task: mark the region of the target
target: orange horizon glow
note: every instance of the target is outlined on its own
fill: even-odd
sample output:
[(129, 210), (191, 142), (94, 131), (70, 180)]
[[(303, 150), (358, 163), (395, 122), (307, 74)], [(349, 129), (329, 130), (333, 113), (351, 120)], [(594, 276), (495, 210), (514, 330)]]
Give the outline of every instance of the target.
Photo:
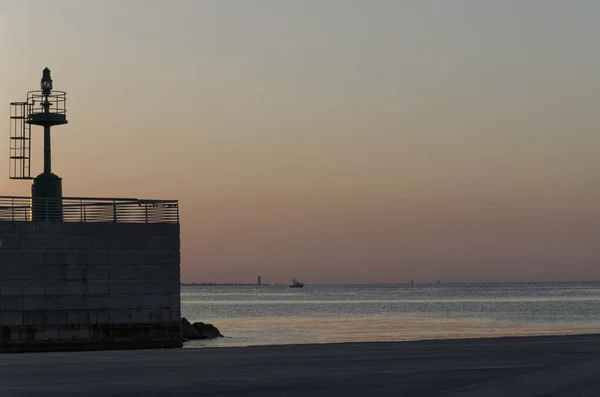
[[(594, 16), (600, 12), (600, 4), (578, 1), (561, 3), (504, 1), (493, 4), (459, 1), (430, 5), (420, 2), (338, 0), (297, 2), (264, 0), (248, 3), (229, 1), (107, 1), (93, 3), (63, 0), (54, 2), (24, 1), (0, 6), (0, 121), (1, 158), (7, 159), (5, 176), (0, 178), (1, 195), (29, 195), (30, 183), (8, 180), (8, 103), (24, 99), (27, 90), (37, 89), (43, 67), (51, 68), (55, 89), (67, 91), (69, 124), (53, 129), (53, 170), (63, 178), (64, 196), (180, 199), (182, 271), (183, 282), (253, 283), (260, 274), (264, 283), (288, 283), (293, 276), (309, 284), (352, 283), (600, 280), (600, 188), (596, 178), (600, 165), (599, 103), (600, 60), (594, 39), (600, 32)], [(42, 170), (41, 131), (34, 131), (34, 173)]]

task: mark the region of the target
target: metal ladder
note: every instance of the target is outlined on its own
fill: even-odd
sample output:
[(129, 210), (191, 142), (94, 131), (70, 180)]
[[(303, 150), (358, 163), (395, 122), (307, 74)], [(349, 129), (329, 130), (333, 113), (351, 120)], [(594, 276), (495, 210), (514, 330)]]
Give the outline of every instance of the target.
[(26, 122), (27, 114), (27, 102), (11, 102), (10, 130), (10, 144), (9, 175), (10, 179), (32, 179), (30, 173), (31, 132), (31, 126)]

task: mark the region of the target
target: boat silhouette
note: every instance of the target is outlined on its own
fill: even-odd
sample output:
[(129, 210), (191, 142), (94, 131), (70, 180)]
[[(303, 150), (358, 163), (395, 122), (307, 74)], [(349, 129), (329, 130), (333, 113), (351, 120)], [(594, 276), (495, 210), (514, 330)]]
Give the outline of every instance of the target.
[(293, 288), (300, 288), (304, 287), (304, 283), (300, 282), (294, 278), (292, 281), (292, 284), (288, 287)]

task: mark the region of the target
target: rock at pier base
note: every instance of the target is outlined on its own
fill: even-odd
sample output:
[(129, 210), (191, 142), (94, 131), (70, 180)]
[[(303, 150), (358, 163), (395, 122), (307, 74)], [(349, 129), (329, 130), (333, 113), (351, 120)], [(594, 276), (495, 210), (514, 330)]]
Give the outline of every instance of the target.
[(181, 322), (181, 334), (183, 341), (193, 340), (210, 339), (224, 336), (220, 332), (214, 325), (210, 324), (206, 324), (202, 322), (197, 322), (192, 324), (184, 317), (182, 317)]
[(204, 339), (211, 339), (219, 337), (223, 337), (223, 336), (220, 332), (214, 325), (210, 324), (206, 324), (202, 322), (197, 322), (193, 324), (193, 326), (196, 330), (202, 337)]
[(181, 320), (181, 334), (182, 338), (184, 341), (196, 339), (201, 339), (201, 335), (199, 333), (191, 323), (184, 317), (182, 317)]

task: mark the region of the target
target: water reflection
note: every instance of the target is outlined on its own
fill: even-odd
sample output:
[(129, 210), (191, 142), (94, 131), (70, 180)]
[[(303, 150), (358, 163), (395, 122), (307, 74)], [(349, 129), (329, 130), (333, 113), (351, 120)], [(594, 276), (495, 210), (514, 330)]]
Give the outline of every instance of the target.
[(230, 346), (235, 345), (377, 341), (554, 334), (587, 333), (600, 331), (600, 283), (558, 283), (554, 284), (473, 284), (410, 286), (404, 285), (354, 286), (309, 286), (292, 292), (285, 286), (199, 286), (182, 288), (182, 314), (192, 321), (214, 322), (228, 338), (216, 341), (190, 343), (194, 346)]

